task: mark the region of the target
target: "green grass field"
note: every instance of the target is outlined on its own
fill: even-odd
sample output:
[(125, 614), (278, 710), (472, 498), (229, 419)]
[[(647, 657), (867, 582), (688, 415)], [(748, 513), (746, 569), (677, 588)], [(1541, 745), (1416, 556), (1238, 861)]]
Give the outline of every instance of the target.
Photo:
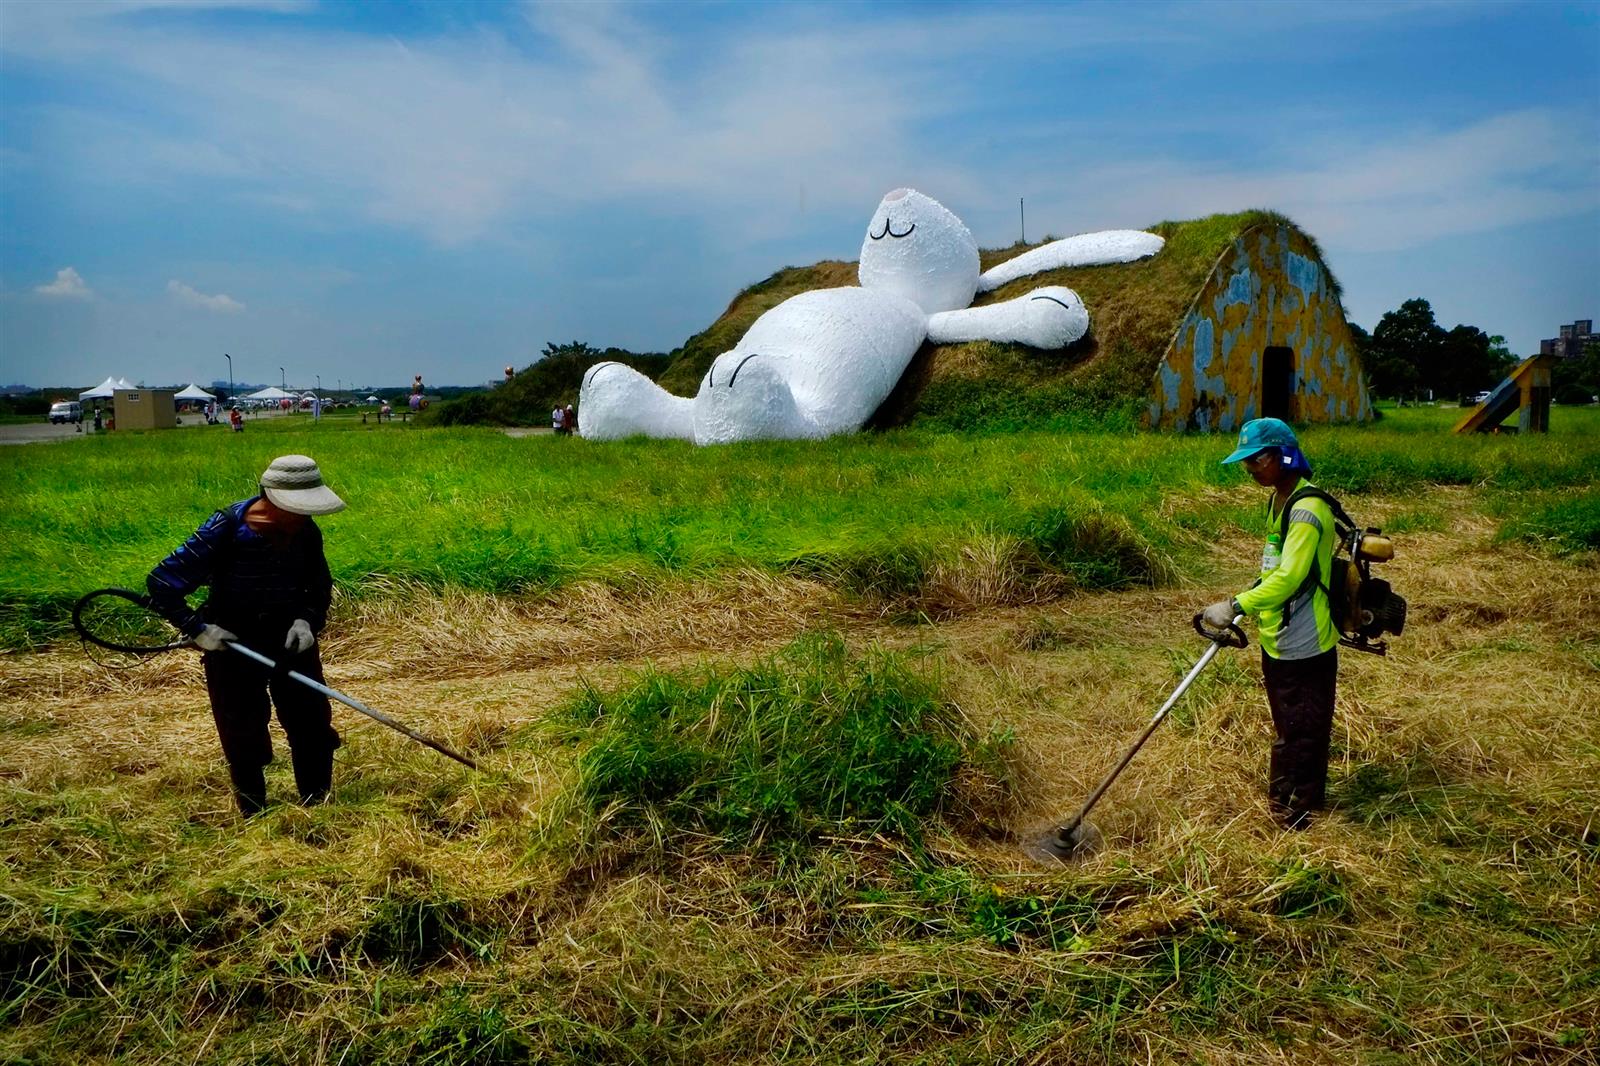
[[(1389, 658), (1343, 655), (1328, 814), (1303, 834), (1275, 830), (1261, 794), (1270, 737), (1255, 650), (1220, 655), (1095, 813), (1104, 849), (1069, 868), (1026, 863), (1016, 840), (1074, 809), (1200, 652), (1189, 615), (1254, 569), (1261, 491), (1218, 463), (1226, 439), (1103, 433), (950, 436), (921, 432), (701, 450), (662, 441), (596, 446), (577, 440), (298, 419), (253, 421), (248, 429), (117, 435), (9, 449), (0, 480), (5, 650), (0, 658), (0, 1063), (1331, 1063), (1592, 1063), (1600, 1025), (1600, 410), (1556, 409), (1548, 438), (1453, 438), (1453, 409), (1396, 410), (1376, 426), (1309, 430), (1307, 450), (1352, 513), (1395, 533), (1397, 556), (1384, 572), (1412, 604)], [(133, 584), (218, 505), (246, 496), (272, 456), (311, 453), (351, 507), (322, 522), (342, 594), (323, 646), (330, 683), (478, 758), (476, 774), (342, 709), (334, 800), (311, 810), (284, 803), (245, 823), (234, 813), (196, 657), (174, 652), (125, 671), (102, 670), (65, 636), (64, 611), (82, 589)], [(268, 788), (280, 800), (292, 789), (282, 737)]]
[[(637, 441), (596, 447), (576, 438), (511, 438), (487, 429), (420, 430), (394, 423), (376, 428), (346, 416), (315, 425), (305, 418), (254, 421), (243, 435), (219, 427), (166, 433), (112, 434), (56, 446), (13, 449), (0, 477), (0, 646), (25, 647), (63, 638), (70, 602), (86, 590), (111, 584), (142, 588), (144, 574), (218, 507), (253, 494), (255, 479), (275, 454), (311, 453), (350, 507), (323, 522), (334, 575), (346, 595), (358, 599), (406, 583), (510, 593), (539, 593), (585, 578), (626, 585), (694, 578), (742, 567), (807, 574), (852, 590), (914, 593), (930, 575), (977, 545), (1010, 553), (1037, 571), (1094, 589), (1153, 583), (1205, 565), (1211, 541), (1226, 530), (1254, 526), (1255, 496), (1233, 492), (1243, 477), (1219, 466), (1216, 439), (1142, 434), (1008, 434), (974, 437), (908, 432), (807, 443), (781, 442), (702, 450), (682, 442)], [(1457, 438), (1438, 431), (1455, 412), (1427, 408), (1399, 411), (1375, 427), (1313, 430), (1306, 437), (1323, 486), (1348, 493), (1420, 495), (1437, 486), (1474, 486), (1485, 506), (1521, 535), (1544, 537), (1565, 550), (1600, 548), (1600, 409), (1558, 409), (1549, 438)]]

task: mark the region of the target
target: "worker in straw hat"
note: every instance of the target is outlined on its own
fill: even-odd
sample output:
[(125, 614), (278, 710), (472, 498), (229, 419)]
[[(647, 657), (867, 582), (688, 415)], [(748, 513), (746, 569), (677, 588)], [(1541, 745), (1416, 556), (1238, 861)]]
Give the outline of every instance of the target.
[[(274, 459), (260, 478), (260, 494), (219, 510), (147, 576), (147, 589), (158, 611), (203, 650), (203, 665), (214, 718), (240, 811), (251, 816), (266, 805), (265, 767), (273, 758), (268, 726), (272, 705), (288, 738), (300, 801), (312, 805), (326, 798), (331, 788), (333, 753), (341, 742), (331, 723), (331, 706), (325, 696), (289, 679), (283, 671), (291, 669), (320, 682), (323, 678), (317, 640), (329, 612), (332, 584), (321, 533), (312, 517), (341, 511), (346, 505), (324, 482), (317, 464), (306, 455), (287, 455)], [(277, 673), (225, 647), (234, 640), (279, 661)], [(209, 596), (197, 610), (189, 606), (186, 598), (204, 584), (210, 586)]]
[[(1204, 622), (1215, 631), (1226, 627), (1237, 614), (1253, 616), (1258, 622), (1264, 684), (1275, 731), (1270, 760), (1268, 794), (1275, 817), (1287, 828), (1305, 828), (1313, 812), (1324, 805), (1329, 748), (1334, 710), (1339, 632), (1333, 623), (1329, 594), (1336, 533), (1332, 508), (1322, 497), (1304, 495), (1311, 469), (1292, 428), (1274, 417), (1248, 421), (1224, 464), (1240, 463), (1259, 485), (1272, 489), (1265, 511), (1267, 534), (1259, 579), (1249, 588), (1204, 609)], [(1289, 510), (1286, 536), (1282, 536), (1284, 511), (1298, 489), (1302, 491)]]

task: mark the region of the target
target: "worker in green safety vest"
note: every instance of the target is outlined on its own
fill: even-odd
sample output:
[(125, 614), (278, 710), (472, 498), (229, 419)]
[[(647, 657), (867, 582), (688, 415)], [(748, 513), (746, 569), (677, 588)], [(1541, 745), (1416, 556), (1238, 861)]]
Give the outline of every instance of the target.
[[(1272, 489), (1264, 515), (1267, 532), (1260, 577), (1250, 588), (1205, 608), (1205, 623), (1220, 630), (1240, 614), (1254, 617), (1258, 625), (1264, 684), (1276, 733), (1270, 760), (1268, 796), (1275, 817), (1287, 828), (1303, 829), (1325, 801), (1328, 756), (1334, 710), (1339, 634), (1334, 624), (1328, 595), (1336, 537), (1333, 513), (1327, 501), (1314, 497), (1290, 498), (1309, 486), (1310, 466), (1291, 427), (1275, 418), (1248, 421), (1239, 434), (1238, 446), (1222, 463), (1242, 462), (1256, 483)], [(1290, 507), (1286, 528), (1283, 520), (1285, 507)]]

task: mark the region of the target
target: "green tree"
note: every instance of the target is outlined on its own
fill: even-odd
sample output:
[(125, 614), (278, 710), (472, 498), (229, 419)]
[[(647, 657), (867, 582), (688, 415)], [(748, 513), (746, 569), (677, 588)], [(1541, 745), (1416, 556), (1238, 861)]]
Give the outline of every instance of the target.
[(1416, 298), (1404, 302), (1401, 307), (1384, 315), (1371, 335), (1369, 359), (1366, 366), (1371, 390), (1378, 395), (1390, 397), (1415, 397), (1436, 374), (1441, 361), (1444, 332), (1437, 324), (1428, 300)]
[(1589, 342), (1580, 358), (1558, 358), (1552, 373), (1552, 386), (1553, 398), (1557, 403), (1572, 404), (1590, 403), (1593, 396), (1600, 395), (1600, 342)]
[(1504, 337), (1500, 335), (1490, 335), (1489, 340), (1490, 348), (1489, 352), (1494, 368), (1494, 375), (1497, 382), (1507, 376), (1521, 361), (1518, 356), (1511, 352)]
[(1459, 324), (1443, 336), (1439, 352), (1439, 361), (1431, 378), (1424, 380), (1424, 387), (1432, 388), (1439, 397), (1465, 397), (1496, 385), (1504, 376), (1507, 370), (1502, 358), (1495, 353), (1495, 341), (1504, 350), (1503, 338), (1491, 337), (1476, 327)]

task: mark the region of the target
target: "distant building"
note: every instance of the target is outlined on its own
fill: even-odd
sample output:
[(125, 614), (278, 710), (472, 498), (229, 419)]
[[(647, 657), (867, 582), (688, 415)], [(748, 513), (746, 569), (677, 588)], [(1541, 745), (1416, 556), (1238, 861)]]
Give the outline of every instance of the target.
[(1600, 342), (1600, 337), (1594, 334), (1592, 328), (1593, 320), (1576, 320), (1571, 325), (1560, 325), (1558, 338), (1541, 340), (1540, 355), (1553, 355), (1564, 358), (1576, 358), (1581, 357), (1587, 344), (1591, 342)]

